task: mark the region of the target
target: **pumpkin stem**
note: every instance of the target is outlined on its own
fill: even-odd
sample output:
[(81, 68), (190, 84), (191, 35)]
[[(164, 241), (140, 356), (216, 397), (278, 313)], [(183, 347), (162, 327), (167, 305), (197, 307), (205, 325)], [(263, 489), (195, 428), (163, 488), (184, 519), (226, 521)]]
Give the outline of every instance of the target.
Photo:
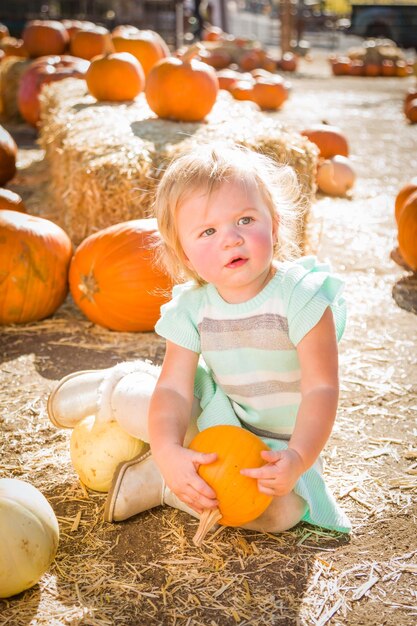
[(204, 46), (198, 42), (189, 47), (188, 50), (185, 51), (181, 57), (181, 60), (186, 63), (189, 62), (201, 52), (205, 50)]
[(89, 302), (93, 303), (95, 294), (99, 292), (99, 287), (95, 277), (92, 269), (89, 274), (82, 275), (80, 282), (78, 286), (79, 289), (82, 293), (84, 297), (86, 297)]
[(216, 509), (205, 509), (200, 516), (200, 520), (198, 529), (193, 538), (193, 542), (198, 548), (202, 543), (206, 535), (213, 526), (221, 519), (222, 515), (219, 509), (215, 508)]

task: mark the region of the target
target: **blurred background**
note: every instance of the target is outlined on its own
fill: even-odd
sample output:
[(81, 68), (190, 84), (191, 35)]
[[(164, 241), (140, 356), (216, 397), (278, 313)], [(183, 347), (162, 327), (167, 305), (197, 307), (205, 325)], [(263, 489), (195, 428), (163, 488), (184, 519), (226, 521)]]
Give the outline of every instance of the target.
[(348, 37), (383, 37), (391, 39), (400, 47), (417, 49), (417, 0), (323, 0), (319, 2), (312, 0), (49, 0), (15, 0), (11, 2), (1, 1), (0, 22), (8, 26), (11, 35), (19, 37), (26, 21), (32, 19), (62, 19), (67, 18), (92, 21), (111, 28), (119, 24), (131, 24), (142, 29), (152, 29), (160, 33), (171, 46), (176, 48), (200, 38), (204, 24), (210, 24), (236, 36), (254, 38), (266, 46), (277, 46), (286, 49), (296, 49), (300, 53), (306, 52), (311, 45), (335, 49)]

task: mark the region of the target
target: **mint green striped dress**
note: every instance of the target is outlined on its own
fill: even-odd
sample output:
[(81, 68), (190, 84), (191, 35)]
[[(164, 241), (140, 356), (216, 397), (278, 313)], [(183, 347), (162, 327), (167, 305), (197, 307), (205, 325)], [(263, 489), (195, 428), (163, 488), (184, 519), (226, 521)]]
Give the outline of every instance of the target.
[[(200, 287), (191, 282), (174, 287), (172, 300), (161, 308), (161, 317), (155, 327), (156, 332), (170, 341), (201, 355), (195, 381), (195, 394), (200, 400), (202, 411), (197, 422), (199, 430), (219, 424), (230, 424), (246, 427), (250, 430), (261, 429), (262, 440), (273, 450), (285, 450), (294, 427), (301, 396), (300, 388), (301, 376), (296, 347), (299, 342), (319, 321), (328, 306), (332, 308), (338, 341), (343, 334), (346, 316), (345, 302), (341, 294), (343, 287), (342, 281), (331, 273), (328, 265), (317, 262), (316, 257), (310, 256), (276, 265), (276, 273), (262, 291), (253, 298), (243, 303), (231, 304), (223, 300), (213, 285), (209, 284)], [(303, 520), (318, 526), (342, 532), (350, 532), (350, 522), (323, 481), (321, 458), (300, 477), (294, 489), (309, 505)], [(273, 433), (275, 438), (268, 437), (267, 433)]]

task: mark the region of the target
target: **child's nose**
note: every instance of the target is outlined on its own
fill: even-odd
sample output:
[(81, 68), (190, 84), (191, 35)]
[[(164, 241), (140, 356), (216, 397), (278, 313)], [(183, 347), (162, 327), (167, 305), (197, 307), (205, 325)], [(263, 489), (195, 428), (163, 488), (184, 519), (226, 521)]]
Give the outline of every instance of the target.
[(236, 226), (231, 226), (226, 229), (223, 240), (225, 247), (233, 247), (239, 245), (243, 242), (243, 238), (239, 230)]

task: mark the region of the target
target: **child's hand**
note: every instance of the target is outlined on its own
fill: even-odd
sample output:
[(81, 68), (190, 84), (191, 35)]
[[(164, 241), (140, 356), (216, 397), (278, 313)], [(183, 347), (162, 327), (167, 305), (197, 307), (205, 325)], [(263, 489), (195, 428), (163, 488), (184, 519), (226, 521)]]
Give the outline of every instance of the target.
[(257, 479), (259, 491), (271, 496), (282, 496), (291, 492), (300, 476), (304, 472), (302, 459), (296, 451), (292, 449), (288, 449), (281, 451), (264, 451), (260, 454), (268, 463), (259, 468), (242, 469), (240, 474)]
[(214, 462), (217, 458), (216, 453), (206, 454), (190, 450), (179, 445), (173, 445), (168, 448), (164, 448), (161, 458), (159, 454), (158, 463), (167, 485), (181, 500), (195, 510), (200, 513), (205, 509), (211, 509), (219, 505), (214, 490), (198, 475), (197, 471), (200, 465), (208, 464)]

